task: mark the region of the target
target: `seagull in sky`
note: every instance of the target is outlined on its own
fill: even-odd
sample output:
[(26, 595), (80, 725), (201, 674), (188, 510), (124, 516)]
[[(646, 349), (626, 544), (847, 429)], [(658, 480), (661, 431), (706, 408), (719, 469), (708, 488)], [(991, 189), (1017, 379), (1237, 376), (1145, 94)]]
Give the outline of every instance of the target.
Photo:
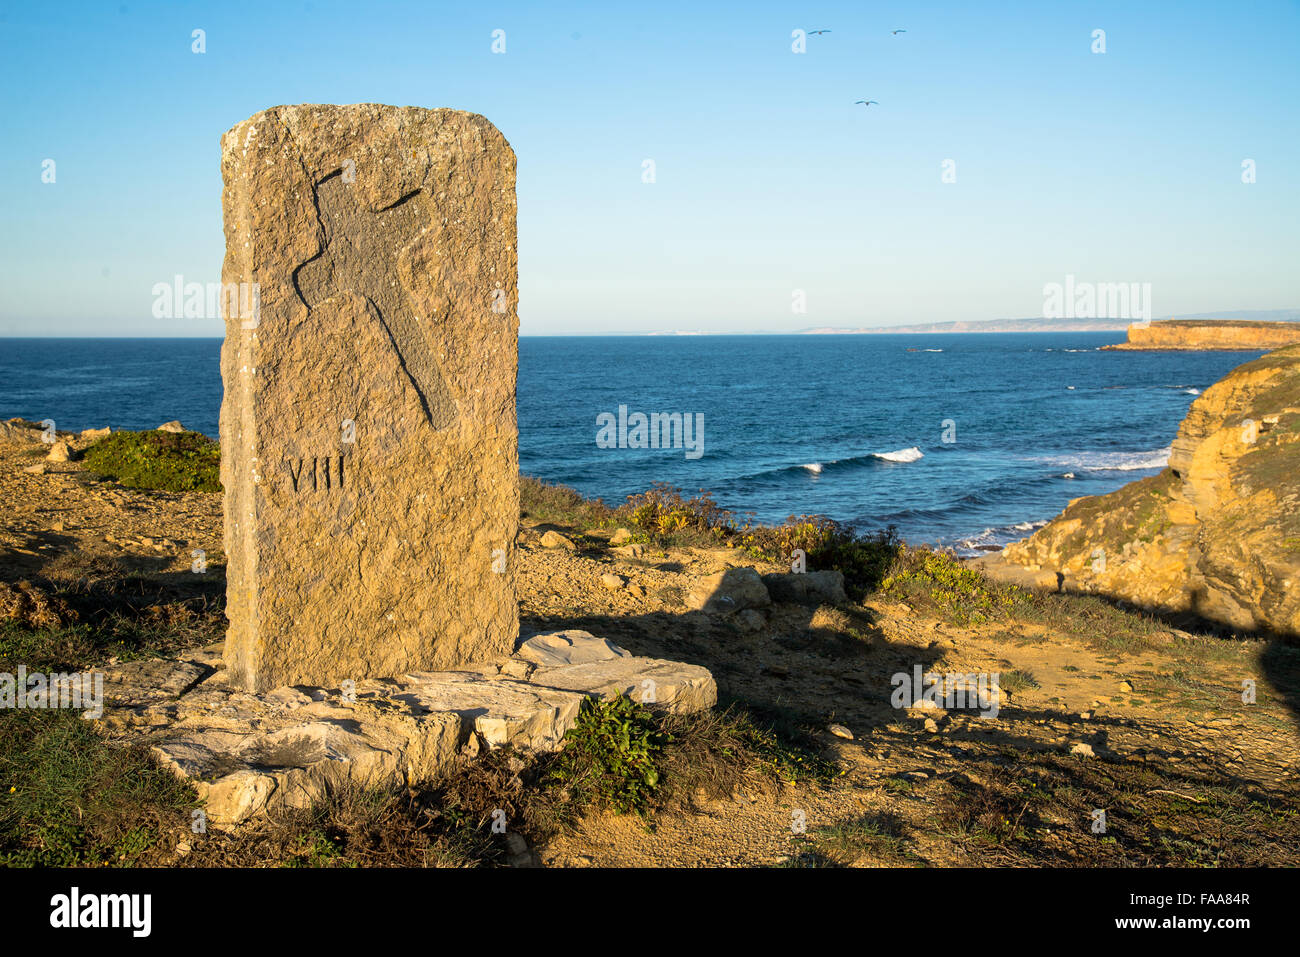
[(831, 32), (833, 31), (826, 29), (819, 30), (809, 31), (809, 35), (819, 35)]
[(897, 29), (899, 30), (894, 30), (892, 31), (892, 35), (897, 35), (901, 33), (908, 32), (904, 29)]
[(858, 100), (860, 101), (855, 101), (855, 105), (860, 104), (867, 106), (872, 105), (879, 105), (878, 101), (866, 100)]

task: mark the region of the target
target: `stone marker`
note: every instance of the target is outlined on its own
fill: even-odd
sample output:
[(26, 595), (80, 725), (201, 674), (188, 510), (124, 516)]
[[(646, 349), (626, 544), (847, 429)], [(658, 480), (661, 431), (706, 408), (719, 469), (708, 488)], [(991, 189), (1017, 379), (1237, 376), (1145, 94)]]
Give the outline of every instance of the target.
[(512, 653), (518, 632), (513, 562), (519, 507), (515, 390), (517, 361), (515, 158), (505, 139), (485, 118), (464, 112), (362, 104), (277, 106), (233, 127), (222, 139), (223, 205), (227, 251), (224, 266), (221, 435), (229, 628), (224, 655), (232, 681), (252, 692), (292, 684), (339, 687), (343, 681), (442, 669)]

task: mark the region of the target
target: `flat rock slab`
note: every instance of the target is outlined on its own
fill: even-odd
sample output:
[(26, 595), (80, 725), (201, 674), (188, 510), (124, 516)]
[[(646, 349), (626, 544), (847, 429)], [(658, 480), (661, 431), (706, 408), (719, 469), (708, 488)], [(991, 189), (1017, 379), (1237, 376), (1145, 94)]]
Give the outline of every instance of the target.
[(717, 701), (716, 684), (710, 672), (701, 666), (650, 658), (626, 657), (605, 661), (567, 666), (539, 672), (533, 676), (532, 681), (552, 688), (570, 690), (606, 698), (614, 698), (625, 694), (635, 701), (674, 713), (690, 713), (711, 708)]
[(342, 785), (381, 786), (429, 781), (462, 757), (502, 746), (538, 751), (557, 751), (586, 697), (612, 698), (624, 693), (650, 707), (681, 714), (707, 709), (717, 701), (716, 685), (708, 670), (694, 665), (635, 656), (602, 638), (572, 630), (534, 636), (521, 643), (515, 656), (456, 671), (410, 673), (392, 679), (365, 679), (340, 690), (297, 685), (254, 694), (244, 690), (210, 649), (184, 657), (133, 662), (106, 669), (104, 724), (114, 740), (147, 744), (166, 767), (195, 784), (214, 826), (229, 826), (278, 809), (306, 807)]
[(514, 657), (531, 663), (539, 669), (543, 669), (610, 660), (622, 657), (630, 657), (629, 653), (608, 641), (579, 630), (568, 630), (532, 636), (522, 641)]

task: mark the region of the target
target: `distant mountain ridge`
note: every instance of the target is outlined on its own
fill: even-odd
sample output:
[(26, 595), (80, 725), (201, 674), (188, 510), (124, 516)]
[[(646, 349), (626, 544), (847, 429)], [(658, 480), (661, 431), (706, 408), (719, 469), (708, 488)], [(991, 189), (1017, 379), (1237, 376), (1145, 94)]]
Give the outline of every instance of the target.
[[(915, 324), (877, 327), (819, 327), (799, 330), (797, 334), (922, 334), (945, 333), (1047, 332), (1082, 332), (1109, 331), (1126, 332), (1132, 319), (1023, 318)], [(1237, 320), (1284, 322), (1300, 322), (1300, 308), (1273, 310), (1227, 310), (1210, 313), (1163, 316), (1158, 319)]]

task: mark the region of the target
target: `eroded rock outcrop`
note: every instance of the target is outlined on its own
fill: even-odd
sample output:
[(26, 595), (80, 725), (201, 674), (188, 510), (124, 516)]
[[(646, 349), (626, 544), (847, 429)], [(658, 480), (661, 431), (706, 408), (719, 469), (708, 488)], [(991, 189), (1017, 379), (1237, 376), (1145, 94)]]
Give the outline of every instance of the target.
[(1128, 326), (1127, 342), (1103, 347), (1112, 350), (1264, 350), (1280, 348), (1300, 342), (1300, 323), (1238, 320), (1164, 320), (1155, 322), (1139, 323)]
[(1106, 594), (1147, 608), (1190, 614), (1240, 630), (1300, 637), (1300, 486), (1300, 346), (1290, 346), (1240, 366), (1194, 401), (1173, 445), (1169, 465), (1161, 474), (1133, 482), (1111, 494), (1074, 500), (1061, 515), (1026, 540), (1012, 544), (981, 564), (994, 575), (1018, 570), (1058, 579), (1064, 589)]

